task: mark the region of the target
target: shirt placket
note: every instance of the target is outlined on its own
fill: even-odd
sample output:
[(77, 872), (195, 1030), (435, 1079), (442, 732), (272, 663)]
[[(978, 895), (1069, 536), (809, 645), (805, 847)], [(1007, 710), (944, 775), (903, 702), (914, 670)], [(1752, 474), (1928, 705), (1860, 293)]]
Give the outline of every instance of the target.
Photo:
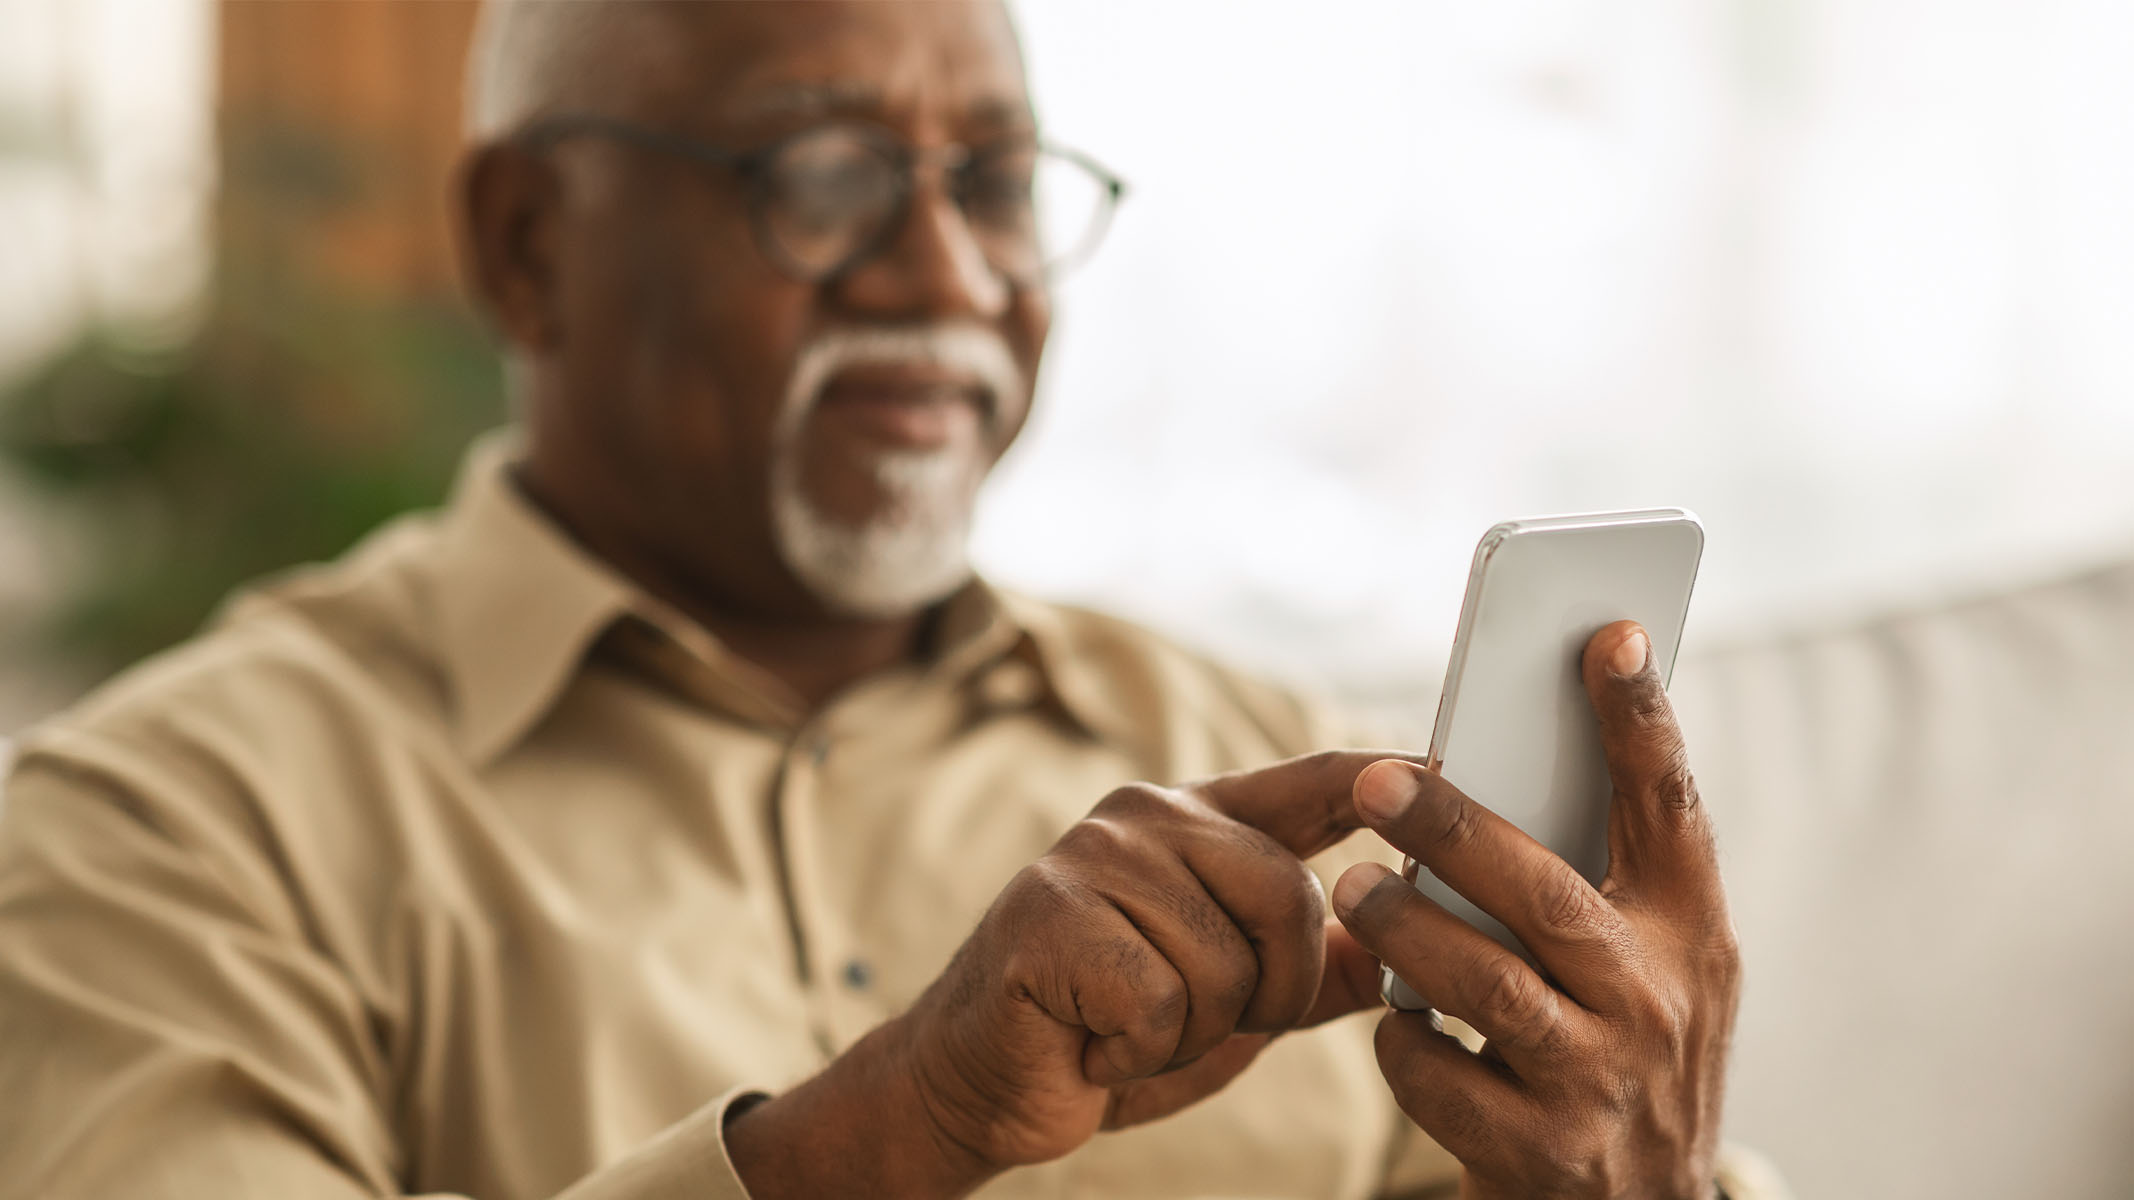
[(848, 823), (854, 811), (910, 799), (896, 794), (912, 780), (880, 757), (892, 745), (898, 755), (930, 753), (960, 704), (960, 690), (942, 680), (905, 676), (867, 683), (805, 723), (788, 742), (776, 803), (777, 828), (811, 1035), (826, 1054), (840, 1053), (893, 1014), (886, 981), (899, 965), (882, 961), (879, 956), (908, 952), (909, 946), (867, 944), (862, 931), (882, 924), (867, 919), (872, 906), (910, 904), (908, 896), (853, 896), (851, 879), (832, 879), (830, 871), (850, 871), (854, 854), (866, 855), (870, 849), (830, 840), (856, 836)]
[(824, 775), (835, 747), (828, 724), (819, 717), (801, 726), (787, 742), (772, 805), (772, 817), (780, 858), (780, 873), (809, 1033), (826, 1060), (841, 1052), (854, 1039), (834, 1004), (838, 955), (846, 938), (826, 903), (822, 874), (823, 856), (821, 814)]

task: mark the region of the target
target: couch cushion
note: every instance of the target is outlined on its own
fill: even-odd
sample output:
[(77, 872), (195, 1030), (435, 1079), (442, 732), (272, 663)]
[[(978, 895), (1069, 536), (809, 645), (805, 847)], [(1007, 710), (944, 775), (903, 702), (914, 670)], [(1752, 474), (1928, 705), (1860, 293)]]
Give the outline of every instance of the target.
[(1803, 1197), (2134, 1196), (2134, 884), (2134, 562), (2052, 585), (1842, 631), (1783, 639), (1684, 659), (1674, 689), (1703, 791), (1716, 816), (1748, 970), (1730, 1102), (1730, 1135), (1770, 1153)]

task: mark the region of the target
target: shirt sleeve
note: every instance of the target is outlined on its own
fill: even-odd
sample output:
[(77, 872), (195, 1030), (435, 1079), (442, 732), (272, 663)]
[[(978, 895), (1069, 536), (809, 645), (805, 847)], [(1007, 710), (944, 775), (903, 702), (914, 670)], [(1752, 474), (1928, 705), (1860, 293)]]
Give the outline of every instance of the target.
[(558, 1200), (746, 1200), (747, 1193), (734, 1168), (723, 1139), (723, 1125), (736, 1108), (761, 1096), (746, 1089), (736, 1089), (672, 1126), (623, 1159), (597, 1171), (566, 1190)]
[[(58, 1197), (177, 1200), (214, 1196), (235, 1200), (333, 1200), (400, 1196), (404, 1162), (391, 1131), (392, 1074), (371, 1031), (369, 1011), (341, 970), (312, 947), (288, 914), (255, 894), (246, 870), (187, 840), (165, 811), (110, 777), (28, 754), (6, 783), (0, 817), (0, 1130), (0, 1200)], [(720, 1136), (725, 1115), (747, 1092), (718, 1098), (623, 1159), (596, 1171), (565, 1191), (569, 1200), (720, 1200), (746, 1197)]]

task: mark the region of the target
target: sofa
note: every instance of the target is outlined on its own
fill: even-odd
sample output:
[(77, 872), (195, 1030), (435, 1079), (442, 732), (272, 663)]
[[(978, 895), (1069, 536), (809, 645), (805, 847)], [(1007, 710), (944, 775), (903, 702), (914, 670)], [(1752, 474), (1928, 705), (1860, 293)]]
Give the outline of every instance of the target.
[(1673, 689), (1703, 793), (1714, 814), (1747, 969), (1729, 1106), (1729, 1137), (1767, 1153), (1801, 1198), (2134, 1197), (2134, 560), (2051, 584), (1843, 628), (1684, 656)]

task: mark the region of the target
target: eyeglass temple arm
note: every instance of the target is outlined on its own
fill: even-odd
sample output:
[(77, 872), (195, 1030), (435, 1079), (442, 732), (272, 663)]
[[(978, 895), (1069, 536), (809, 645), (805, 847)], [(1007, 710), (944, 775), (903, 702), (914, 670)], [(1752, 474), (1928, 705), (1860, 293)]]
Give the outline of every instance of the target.
[(1037, 144), (1045, 152), (1075, 164), (1088, 172), (1104, 186), (1113, 202), (1122, 199), (1128, 190), (1128, 182), (1084, 152), (1041, 139)]
[(590, 114), (565, 114), (538, 119), (520, 132), (515, 140), (542, 147), (576, 136), (600, 137), (720, 167), (742, 167), (754, 160), (756, 155), (736, 152), (622, 120)]

